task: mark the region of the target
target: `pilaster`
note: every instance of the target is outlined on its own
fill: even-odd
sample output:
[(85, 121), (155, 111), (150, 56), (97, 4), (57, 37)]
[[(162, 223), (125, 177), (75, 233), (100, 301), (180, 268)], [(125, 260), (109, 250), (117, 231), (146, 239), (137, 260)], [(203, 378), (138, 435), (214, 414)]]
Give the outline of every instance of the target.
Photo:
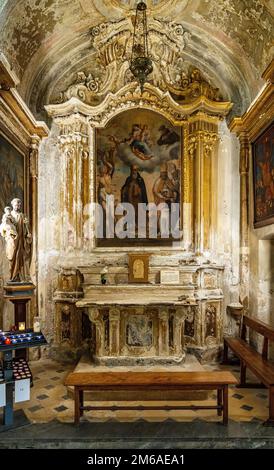
[(120, 310), (117, 308), (110, 308), (109, 311), (109, 317), (110, 339), (109, 349), (111, 357), (112, 356), (117, 356), (119, 355), (120, 345)]
[(251, 157), (251, 149), (248, 137), (246, 132), (241, 132), (239, 136), (240, 144), (240, 159), (239, 163), (240, 183), (240, 263), (239, 267), (240, 271), (240, 298), (243, 303), (246, 298), (245, 305), (246, 305), (249, 293), (249, 166), (250, 168), (249, 161)]
[(83, 244), (84, 211), (90, 200), (90, 180), (89, 175), (90, 171), (89, 152), (89, 130), (86, 118), (78, 114), (73, 114), (67, 119), (61, 119), (55, 120), (60, 127), (59, 146), (61, 153), (61, 160), (60, 164), (61, 170), (61, 186), (60, 190), (62, 219), (62, 250), (65, 251), (72, 248), (76, 250), (82, 248)]
[(168, 355), (169, 347), (169, 314), (167, 309), (160, 309), (159, 316), (159, 355), (165, 356)]
[(217, 163), (218, 125), (219, 118), (208, 115), (202, 112), (200, 112), (189, 118), (189, 129), (188, 154), (190, 169), (190, 173), (192, 175), (192, 184), (193, 192), (192, 196), (193, 204), (193, 212), (192, 217), (194, 229), (194, 239), (195, 249), (198, 254), (212, 249), (213, 233), (216, 224), (213, 210), (216, 205), (215, 200), (217, 197), (214, 171), (214, 167)]

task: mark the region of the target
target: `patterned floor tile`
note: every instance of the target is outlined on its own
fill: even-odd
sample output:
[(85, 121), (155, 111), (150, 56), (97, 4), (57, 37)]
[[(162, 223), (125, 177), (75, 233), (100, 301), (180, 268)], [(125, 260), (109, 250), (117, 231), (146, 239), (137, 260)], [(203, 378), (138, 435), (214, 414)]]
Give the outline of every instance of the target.
[(266, 394), (260, 393), (256, 395), (257, 397), (263, 399), (267, 399), (268, 397)]
[(49, 396), (45, 394), (41, 394), (43, 395), (38, 395), (36, 398), (39, 400), (44, 400), (48, 398), (49, 398)]
[(32, 412), (32, 413), (42, 409), (43, 407), (40, 405), (36, 405), (27, 409)]
[[(74, 401), (67, 393), (67, 388), (63, 385), (65, 374), (74, 369), (74, 365), (63, 364), (47, 359), (41, 359), (30, 364), (33, 375), (40, 378), (31, 389), (31, 400), (26, 402), (19, 403), (15, 405), (15, 409), (23, 409), (30, 421), (41, 422), (45, 423), (57, 418), (62, 422), (69, 423), (73, 422), (74, 416)], [(134, 422), (141, 419), (151, 422), (162, 422), (169, 418), (173, 419), (177, 422), (190, 421), (200, 418), (210, 422), (215, 422), (220, 421), (221, 417), (217, 417), (216, 410), (192, 410), (158, 411), (154, 410), (150, 411), (139, 411), (123, 410), (115, 412), (103, 410), (99, 411), (85, 412), (84, 417), (85, 420), (95, 422), (104, 422), (110, 419), (115, 419), (121, 422)], [(268, 410), (267, 391), (249, 388), (247, 389), (241, 389), (241, 393), (237, 393), (236, 387), (229, 387), (229, 419), (237, 421), (244, 421), (248, 422), (254, 419), (260, 421), (265, 421), (268, 416)], [(218, 365), (214, 364), (204, 366), (205, 370), (230, 370), (234, 369), (236, 376), (236, 366)], [(216, 393), (210, 393), (208, 396), (208, 404), (216, 405)], [(197, 405), (199, 404), (204, 405), (205, 401), (193, 401), (192, 404)], [(115, 405), (118, 403), (102, 402), (101, 405)], [(189, 405), (190, 402), (178, 402), (176, 404)], [(39, 397), (46, 395), (48, 398), (43, 399), (39, 401)], [(88, 404), (96, 405), (96, 403), (87, 403)], [(154, 405), (160, 404), (155, 401)]]
[(240, 399), (244, 398), (244, 396), (240, 394), (235, 393), (235, 394), (232, 395), (233, 398), (237, 399), (241, 400)]
[(246, 410), (244, 411), (249, 411), (253, 410), (253, 407), (248, 405), (244, 405), (240, 407), (242, 408), (240, 409)]
[(62, 412), (68, 409), (66, 406), (62, 405), (61, 406), (54, 408), (57, 412)]

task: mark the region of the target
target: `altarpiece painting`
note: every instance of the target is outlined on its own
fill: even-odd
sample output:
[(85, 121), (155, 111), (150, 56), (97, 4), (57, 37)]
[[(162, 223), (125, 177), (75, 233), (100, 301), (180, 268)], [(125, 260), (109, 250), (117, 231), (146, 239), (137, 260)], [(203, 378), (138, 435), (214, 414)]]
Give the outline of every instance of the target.
[[(170, 223), (170, 213), (177, 206), (178, 220), (180, 216), (181, 182), (181, 128), (174, 127), (169, 121), (159, 114), (148, 110), (135, 109), (120, 114), (113, 119), (106, 128), (97, 130), (96, 141), (97, 162), (96, 169), (96, 189), (97, 201), (105, 212), (107, 197), (112, 197), (115, 222), (117, 224), (123, 215), (117, 206), (130, 204), (135, 213), (134, 233), (130, 237), (124, 236), (122, 240), (123, 246), (128, 245), (172, 241), (171, 222), (168, 231), (164, 235), (159, 229), (159, 210), (156, 214), (156, 231), (153, 235), (149, 232), (147, 214), (143, 219), (145, 226), (140, 228), (140, 206), (153, 204), (157, 207), (163, 203), (167, 209), (167, 215)], [(111, 242), (106, 235), (106, 231), (104, 226), (103, 235), (100, 240), (100, 245), (110, 246), (119, 245), (119, 234), (116, 230)], [(139, 228), (137, 232), (137, 223)]]
[(254, 223), (255, 227), (260, 227), (274, 223), (274, 123), (253, 143), (254, 189)]
[(24, 201), (24, 176), (25, 172), (24, 167), (24, 155), (19, 152), (11, 143), (0, 134), (0, 166), (1, 170), (0, 193), (0, 213), (4, 213), (4, 208), (9, 205), (13, 198), (18, 198), (22, 201)]

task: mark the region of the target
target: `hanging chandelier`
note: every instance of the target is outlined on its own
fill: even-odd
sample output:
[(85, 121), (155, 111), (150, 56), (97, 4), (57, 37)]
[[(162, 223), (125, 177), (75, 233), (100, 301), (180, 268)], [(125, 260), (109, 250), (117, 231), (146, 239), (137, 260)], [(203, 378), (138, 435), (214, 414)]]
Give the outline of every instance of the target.
[(130, 70), (135, 78), (140, 84), (141, 92), (142, 94), (144, 87), (144, 85), (147, 80), (148, 75), (152, 73), (153, 69), (152, 61), (149, 56), (148, 49), (148, 42), (147, 19), (146, 12), (147, 8), (146, 4), (142, 1), (137, 4), (135, 17), (134, 30), (132, 52), (130, 63)]

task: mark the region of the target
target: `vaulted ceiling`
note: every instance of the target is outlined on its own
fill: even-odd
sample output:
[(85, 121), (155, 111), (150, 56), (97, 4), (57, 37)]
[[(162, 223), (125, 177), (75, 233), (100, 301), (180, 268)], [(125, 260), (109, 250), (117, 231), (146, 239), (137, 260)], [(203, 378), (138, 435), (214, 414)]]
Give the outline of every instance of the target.
[[(132, 35), (132, 19), (137, 0), (0, 0), (0, 49), (6, 56), (20, 79), (19, 91), (38, 117), (44, 117), (44, 105), (57, 100), (59, 95), (67, 89), (75, 80), (77, 72), (81, 72), (104, 84), (101, 88), (101, 96), (108, 91), (114, 91), (121, 83), (112, 79), (109, 88), (105, 85), (111, 74), (106, 72), (107, 68), (113, 72), (117, 70), (117, 63), (127, 58), (126, 54), (117, 52)], [(148, 12), (148, 21), (157, 73), (161, 74), (164, 69), (169, 69), (168, 80), (178, 80), (178, 75), (191, 65), (198, 67), (212, 84), (218, 87), (225, 98), (234, 101), (234, 114), (241, 114), (248, 106), (262, 86), (261, 74), (273, 56), (274, 21), (273, 16), (273, 0), (147, 0)], [(110, 44), (113, 51), (112, 61), (116, 63), (116, 70), (110, 62), (105, 62), (106, 44)], [(158, 80), (156, 76), (152, 79), (163, 88), (165, 81)], [(168, 54), (164, 51), (163, 47), (173, 52)], [(168, 38), (169, 31), (172, 36), (172, 42)]]

